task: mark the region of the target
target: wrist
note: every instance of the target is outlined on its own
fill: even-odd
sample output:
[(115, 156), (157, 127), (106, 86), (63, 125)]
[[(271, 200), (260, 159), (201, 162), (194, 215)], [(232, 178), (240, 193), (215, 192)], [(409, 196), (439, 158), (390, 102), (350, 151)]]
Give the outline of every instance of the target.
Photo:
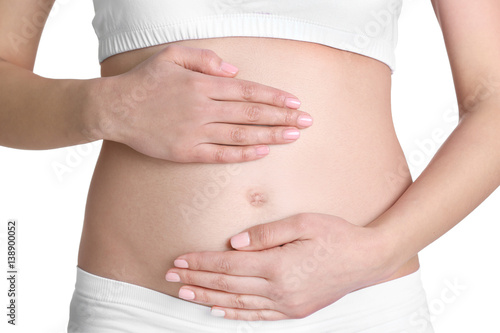
[(98, 140), (109, 139), (111, 126), (110, 127), (109, 106), (109, 93), (111, 90), (111, 83), (109, 78), (94, 78), (96, 79), (84, 80), (83, 89), (85, 96), (82, 111), (82, 133), (87, 139), (90, 142)]
[(394, 274), (403, 264), (409, 260), (411, 256), (406, 258), (402, 235), (399, 235), (389, 228), (389, 224), (377, 219), (365, 227), (369, 230), (373, 244), (377, 258), (374, 260), (380, 272), (384, 279), (388, 278)]

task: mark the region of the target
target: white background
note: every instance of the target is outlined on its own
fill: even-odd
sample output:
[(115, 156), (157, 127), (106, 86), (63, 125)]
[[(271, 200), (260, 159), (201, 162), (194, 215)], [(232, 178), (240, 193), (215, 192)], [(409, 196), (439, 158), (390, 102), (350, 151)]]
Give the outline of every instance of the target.
[[(6, 257), (6, 221), (10, 218), (18, 219), (18, 291), (18, 327), (6, 325), (7, 285), (4, 277), (0, 284), (0, 327), (2, 332), (18, 332), (57, 333), (66, 331), (69, 304), (74, 285), (76, 260), (87, 192), (100, 145), (96, 143), (84, 146), (44, 151), (21, 151), (0, 147), (0, 233), (1, 259)], [(423, 283), (427, 292), (436, 333), (461, 332), (499, 332), (500, 325), (497, 321), (500, 295), (500, 274), (498, 268), (500, 245), (497, 239), (500, 235), (500, 193), (498, 189), (493, 195), (456, 227), (421, 253)], [(393, 77), (393, 114), (398, 136), (408, 159), (414, 179), (418, 176), (439, 146), (437, 142), (433, 148), (429, 142), (433, 130), (442, 130), (449, 134), (456, 124), (456, 104), (451, 73), (440, 30), (429, 1), (406, 0), (399, 24), (400, 31), (397, 52), (397, 69)], [(58, 1), (44, 31), (34, 72), (45, 77), (86, 79), (100, 76), (97, 55), (97, 41), (91, 24), (93, 9), (91, 1)], [(59, 179), (52, 166), (58, 163), (69, 166), (71, 170)], [(458, 284), (466, 289), (456, 291), (450, 289), (449, 284)], [(427, 140), (427, 146), (417, 144)]]

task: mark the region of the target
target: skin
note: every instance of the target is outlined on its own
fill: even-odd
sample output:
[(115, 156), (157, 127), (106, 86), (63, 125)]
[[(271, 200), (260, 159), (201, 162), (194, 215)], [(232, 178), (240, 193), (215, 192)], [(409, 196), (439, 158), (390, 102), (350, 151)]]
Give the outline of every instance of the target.
[[(184, 268), (169, 269), (168, 273), (177, 273), (182, 281), (189, 281), (190, 285), (182, 288), (191, 289), (196, 295), (195, 302), (218, 304), (213, 309), (223, 310), (227, 319), (268, 320), (305, 317), (348, 293), (376, 282), (391, 274), (399, 266), (449, 230), (463, 219), (500, 185), (500, 91), (500, 67), (498, 61), (500, 54), (500, 42), (497, 37), (500, 30), (500, 4), (494, 0), (470, 2), (463, 0), (434, 0), (433, 6), (442, 29), (453, 73), (459, 106), (459, 124), (439, 150), (423, 173), (389, 209), (364, 227), (356, 227), (339, 218), (317, 214), (303, 214), (274, 222), (264, 224), (247, 229), (248, 235), (232, 237), (233, 245), (239, 240), (248, 239), (249, 245), (237, 247), (237, 251), (186, 254), (178, 257), (174, 263)], [(326, 244), (325, 249), (331, 256), (305, 278), (292, 286), (287, 281), (283, 267), (314, 257), (314, 250), (322, 244)], [(352, 242), (369, 242), (374, 241), (373, 247), (353, 247)], [(370, 248), (380, 249), (374, 261), (370, 254)]]
[[(292, 92), (300, 97), (304, 109), (314, 117), (314, 124), (301, 132), (301, 137), (292, 145), (272, 145), (270, 155), (256, 161), (234, 164), (202, 164), (174, 163), (146, 157), (128, 146), (105, 140), (96, 167), (89, 192), (78, 262), (79, 268), (97, 275), (138, 285), (177, 297), (182, 284), (165, 281), (165, 272), (172, 267), (175, 258), (185, 253), (197, 251), (226, 251), (232, 249), (228, 239), (233, 235), (252, 226), (285, 218), (305, 212), (314, 212), (332, 216), (340, 216), (354, 226), (366, 225), (392, 205), (408, 186), (411, 181), (393, 126), (390, 110), (391, 73), (388, 66), (374, 59), (314, 43), (268, 38), (228, 37), (176, 42), (169, 45), (209, 49), (239, 68), (237, 78), (256, 82)], [(101, 64), (101, 74), (112, 81), (150, 61), (165, 49), (164, 45), (114, 55)], [(384, 280), (389, 280), (406, 275), (419, 269), (416, 255)], [(404, 176), (395, 184), (389, 184), (384, 175), (404, 170)], [(216, 88), (207, 93), (214, 99), (221, 92)], [(380, 250), (371, 247), (374, 256)]]
[[(404, 172), (398, 187), (386, 202), (371, 207), (368, 216), (356, 216), (353, 212), (360, 203), (354, 202), (343, 211), (336, 206), (326, 213), (306, 213), (274, 212), (277, 222), (245, 228), (267, 219), (249, 219), (224, 230), (224, 234), (197, 248), (221, 248), (208, 255), (194, 252), (180, 256), (171, 250), (171, 266), (177, 257), (186, 260), (190, 268), (169, 270), (179, 274), (181, 281), (194, 281), (189, 286), (203, 302), (225, 310), (227, 319), (266, 320), (303, 317), (329, 304), (350, 291), (410, 273), (418, 267), (415, 254), (454, 225), (496, 188), (499, 182), (498, 135), (498, 93), (477, 97), (477, 89), (486, 78), (498, 83), (498, 42), (493, 38), (498, 27), (493, 18), (498, 16), (498, 5), (489, 0), (484, 7), (464, 2), (441, 1), (434, 3), (447, 43), (461, 109), (460, 124), (416, 183), (409, 187), (409, 175)], [(119, 186), (108, 197), (105, 188), (97, 186), (106, 169), (126, 178), (127, 169), (114, 168), (112, 163), (135, 162), (135, 176), (146, 166), (151, 174), (166, 166), (154, 159), (149, 159), (137, 152), (156, 157), (198, 161), (223, 162), (256, 160), (258, 155), (240, 151), (233, 153), (190, 151), (187, 156), (177, 157), (187, 149), (171, 147), (172, 142), (187, 142), (168, 139), (167, 127), (161, 128), (149, 138), (145, 138), (144, 128), (158, 125), (158, 112), (154, 117), (149, 115), (161, 106), (154, 101), (166, 93), (162, 90), (147, 100), (151, 105), (135, 109), (142, 113), (135, 118), (123, 112), (106, 114), (104, 105), (132, 94), (134, 83), (140, 84), (146, 76), (146, 68), (156, 60), (165, 65), (165, 86), (170, 87), (167, 74), (175, 73), (189, 81), (196, 69), (210, 75), (191, 79), (201, 92), (213, 100), (240, 101), (242, 114), (250, 104), (240, 81), (230, 81), (236, 94), (220, 96), (214, 94), (233, 90), (212, 76), (231, 76), (220, 72), (221, 58), (207, 63), (216, 65), (200, 68), (200, 56), (188, 56), (189, 50), (170, 50), (158, 56), (160, 49), (132, 53), (132, 58), (118, 57), (102, 73), (113, 77), (82, 82), (39, 78), (31, 72), (39, 34), (15, 51), (2, 33), (0, 71), (4, 82), (0, 89), (2, 100), (7, 101), (0, 109), (2, 128), (1, 144), (38, 150), (86, 142), (96, 139), (106, 139), (92, 197), (97, 203), (100, 194), (107, 205), (119, 207), (120, 201), (141, 187), (144, 183), (131, 184), (121, 195)], [(149, 279), (121, 269), (129, 264), (138, 265), (133, 258), (134, 243), (128, 247), (114, 238), (104, 253), (116, 258), (126, 257), (119, 267), (109, 269), (109, 262), (101, 261), (88, 247), (99, 240), (96, 234), (107, 229), (98, 229), (91, 221), (99, 221), (99, 210), (90, 201), (79, 265), (89, 271), (145, 286), (170, 294), (178, 292), (179, 286), (168, 287), (159, 283), (157, 277)], [(378, 82), (390, 74), (373, 60), (328, 50), (328, 58), (351, 70), (360, 66), (364, 75)], [(299, 272), (300, 284), (287, 279), (286, 263), (306, 260), (315, 254), (319, 247), (337, 254), (304, 279)], [(275, 114), (263, 123), (277, 126), (275, 119), (284, 114), (284, 99), (295, 95), (258, 86), (263, 90), (250, 102), (262, 104), (266, 114)], [(0, 20), (3, 30), (16, 31), (20, 17), (40, 10), (33, 0), (20, 4), (0, 1), (0, 12), (12, 14), (13, 20)], [(249, 233), (250, 246), (240, 251), (227, 251), (230, 245), (221, 246), (233, 234), (246, 229)], [(191, 135), (219, 121), (232, 123), (232, 117), (227, 115), (192, 124), (184, 133), (188, 143)], [(277, 134), (254, 135), (254, 144), (286, 143)], [(395, 147), (383, 168), (394, 172), (401, 170)], [(216, 136), (224, 131), (213, 130), (209, 143), (233, 143), (231, 135)], [(127, 225), (112, 225), (119, 212), (115, 211), (103, 220), (112, 222), (103, 228), (119, 230)], [(278, 125), (293, 126), (300, 113), (286, 117)], [(267, 281), (265, 285), (248, 275), (249, 266)], [(210, 271), (214, 274), (209, 281), (219, 281), (196, 287)], [(384, 112), (375, 112), (375, 121), (386, 125)], [(317, 284), (324, 287), (316, 298), (308, 296)], [(260, 296), (242, 297), (242, 279), (248, 283), (244, 294)], [(154, 254), (151, 260), (161, 263), (167, 258)], [(272, 128), (252, 128), (248, 131), (277, 131)], [(53, 131), (44, 131), (40, 124), (51, 124)], [(239, 74), (252, 80), (252, 73), (244, 70)], [(334, 211), (349, 216), (347, 220), (334, 216)], [(157, 274), (165, 265), (160, 263), (157, 270), (144, 272)], [(311, 95), (304, 94), (307, 103), (313, 107)], [(225, 44), (213, 44), (224, 54)], [(158, 147), (159, 152), (146, 151), (149, 146)], [(262, 143), (261, 136), (275, 139)], [(305, 139), (303, 147), (316, 142)], [(286, 156), (287, 149), (274, 149)], [(456, 185), (443, 190), (443, 183)], [(20, 131), (34, 135), (15, 135)], [(238, 266), (243, 258), (246, 266)], [(256, 76), (263, 82), (270, 79)], [(305, 48), (304, 53), (317, 50)], [(363, 177), (373, 179), (368, 172)], [(459, 191), (466, 186), (468, 193)], [(191, 142), (190, 148), (200, 146)], [(482, 57), (481, 62), (470, 61)], [(353, 147), (344, 147), (344, 153)], [(232, 159), (219, 158), (230, 155)], [(268, 283), (279, 289), (269, 288)], [(103, 97), (95, 98), (97, 92)]]

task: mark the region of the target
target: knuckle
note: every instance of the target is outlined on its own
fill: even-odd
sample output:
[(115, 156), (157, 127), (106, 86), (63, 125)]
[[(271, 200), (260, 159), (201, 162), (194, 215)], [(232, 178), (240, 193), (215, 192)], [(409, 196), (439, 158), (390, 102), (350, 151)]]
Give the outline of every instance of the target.
[(263, 311), (261, 309), (260, 311), (256, 311), (254, 314), (254, 316), (253, 320), (261, 321), (266, 320), (266, 317)]
[(192, 285), (196, 284), (196, 282), (192, 275), (188, 273), (181, 276), (181, 279), (182, 283), (190, 285)]
[(257, 236), (259, 240), (263, 245), (270, 244), (271, 244), (274, 239), (274, 233), (272, 229), (267, 225), (261, 225), (261, 227), (257, 229)]
[(276, 143), (280, 142), (283, 138), (283, 129), (278, 127), (274, 129), (273, 128), (272, 133), (270, 139), (272, 142)]
[[(273, 302), (267, 298), (260, 298), (252, 300), (251, 304), (247, 304), (248, 307), (252, 306), (253, 309), (265, 309), (274, 310), (276, 307), (274, 303), (273, 305)], [(246, 302), (249, 303), (251, 302)]]
[(217, 272), (228, 273), (231, 271), (231, 265), (227, 259), (223, 258), (219, 258), (216, 262), (216, 266)]
[(250, 100), (255, 96), (256, 92), (256, 87), (255, 85), (251, 83), (245, 82), (246, 83), (242, 83), (240, 87), (241, 91), (242, 98), (245, 100)]
[[(239, 311), (235, 310), (231, 310), (232, 317), (230, 318), (237, 320), (247, 320), (247, 318)], [(226, 317), (227, 319), (227, 316)]]
[(203, 289), (197, 289), (195, 294), (196, 296), (196, 301), (197, 301), (205, 303), (209, 303), (210, 301), (208, 293)]
[(273, 105), (280, 106), (280, 107), (285, 105), (286, 96), (281, 93), (277, 91), (273, 93), (272, 97), (273, 101)]
[(159, 55), (161, 60), (170, 61), (180, 56), (185, 52), (185, 48), (183, 46), (174, 44), (173, 45), (169, 45), (163, 49), (161, 53)]
[(236, 308), (247, 308), (247, 303), (244, 298), (246, 296), (240, 295), (236, 295), (232, 302), (232, 306)]
[(255, 122), (259, 120), (261, 116), (262, 112), (262, 109), (259, 107), (255, 105), (249, 105), (245, 110), (245, 115), (247, 120), (251, 122)]
[(215, 149), (213, 153), (213, 159), (216, 163), (220, 163), (225, 161), (226, 153), (226, 149), (223, 147), (219, 147)]
[(217, 65), (218, 57), (214, 51), (209, 49), (201, 49), (200, 51), (200, 55), (202, 64), (207, 66), (210, 67)]
[(292, 124), (294, 117), (295, 111), (294, 111), (290, 109), (285, 109), (284, 114), (284, 120), (285, 124)]
[(240, 127), (236, 127), (236, 128), (231, 129), (230, 133), (230, 137), (231, 141), (235, 143), (239, 143), (243, 142), (246, 138), (246, 131), (244, 128)]
[(280, 128), (269, 128), (268, 131), (268, 142), (273, 143), (277, 143), (279, 142), (281, 137), (282, 137), (282, 129)]
[(251, 148), (242, 148), (241, 151), (241, 160), (243, 161), (247, 161), (251, 160), (253, 156)]
[(215, 289), (225, 291), (229, 290), (229, 286), (228, 282), (225, 277), (217, 276), (211, 282), (211, 284)]

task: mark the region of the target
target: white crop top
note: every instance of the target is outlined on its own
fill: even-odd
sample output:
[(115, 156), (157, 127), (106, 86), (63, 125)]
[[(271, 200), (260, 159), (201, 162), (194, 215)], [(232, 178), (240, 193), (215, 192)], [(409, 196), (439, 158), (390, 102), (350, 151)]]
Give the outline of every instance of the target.
[(94, 0), (95, 16), (92, 23), (99, 40), (99, 62), (113, 55), (127, 51), (180, 40), (236, 36), (270, 37), (312, 42), (361, 54), (386, 63), (394, 72), (395, 64), (394, 50), (397, 42), (397, 24), (403, 0), (179, 0)]

